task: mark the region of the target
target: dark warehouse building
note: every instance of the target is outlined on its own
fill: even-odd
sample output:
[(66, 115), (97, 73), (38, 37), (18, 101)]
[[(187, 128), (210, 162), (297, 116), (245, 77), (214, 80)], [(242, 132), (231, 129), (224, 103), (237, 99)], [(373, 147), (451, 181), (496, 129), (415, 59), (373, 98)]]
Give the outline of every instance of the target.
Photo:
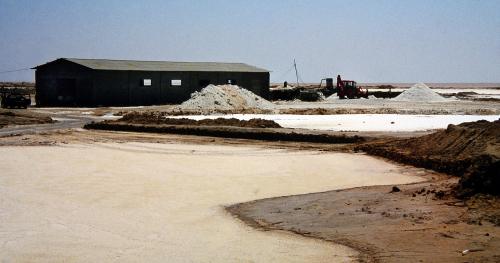
[(117, 60), (60, 58), (51, 62), (35, 67), (36, 91), (36, 105), (41, 106), (118, 106), (151, 105), (174, 103), (180, 103), (190, 98), (190, 94), (201, 89), (210, 84), (233, 84), (247, 89), (265, 98), (269, 97), (269, 71), (242, 63), (183, 62), (139, 61)]

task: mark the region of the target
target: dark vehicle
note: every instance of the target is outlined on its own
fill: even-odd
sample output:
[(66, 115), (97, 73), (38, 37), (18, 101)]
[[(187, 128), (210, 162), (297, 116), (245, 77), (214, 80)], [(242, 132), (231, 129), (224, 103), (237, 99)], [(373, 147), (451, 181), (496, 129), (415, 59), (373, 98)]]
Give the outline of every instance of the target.
[(298, 98), (302, 101), (316, 101), (320, 100), (322, 96), (321, 92), (318, 91), (314, 89), (300, 89), (299, 92), (299, 96)]
[(31, 96), (28, 94), (13, 93), (7, 92), (3, 92), (5, 93), (0, 93), (1, 103), (1, 107), (4, 108), (22, 108), (26, 109), (31, 103)]

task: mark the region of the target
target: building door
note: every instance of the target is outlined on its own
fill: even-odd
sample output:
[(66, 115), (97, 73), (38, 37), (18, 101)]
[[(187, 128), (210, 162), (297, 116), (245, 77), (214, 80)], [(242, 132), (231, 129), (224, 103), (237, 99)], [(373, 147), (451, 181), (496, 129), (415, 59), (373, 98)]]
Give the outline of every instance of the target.
[(76, 79), (70, 78), (59, 78), (61, 79), (57, 79), (56, 86), (56, 96), (57, 96), (56, 100), (58, 105), (63, 106), (75, 106), (76, 104)]

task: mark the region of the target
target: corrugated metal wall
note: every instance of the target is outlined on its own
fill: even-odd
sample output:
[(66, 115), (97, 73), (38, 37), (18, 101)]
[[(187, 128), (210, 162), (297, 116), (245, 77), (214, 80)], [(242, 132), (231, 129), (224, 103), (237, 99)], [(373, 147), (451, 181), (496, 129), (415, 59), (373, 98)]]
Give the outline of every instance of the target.
[[(42, 106), (128, 106), (179, 103), (188, 99), (192, 92), (201, 90), (206, 84), (227, 84), (229, 80), (267, 99), (269, 95), (269, 73), (229, 72), (173, 72), (137, 71), (91, 70), (73, 63), (64, 61), (58, 61), (39, 67), (36, 71), (36, 77), (37, 105)], [(71, 93), (72, 87), (60, 87), (64, 86), (72, 86), (70, 79), (74, 80), (75, 96), (65, 95), (61, 93)], [(182, 86), (171, 86), (171, 80), (181, 80)], [(143, 86), (143, 79), (151, 79), (151, 86)]]

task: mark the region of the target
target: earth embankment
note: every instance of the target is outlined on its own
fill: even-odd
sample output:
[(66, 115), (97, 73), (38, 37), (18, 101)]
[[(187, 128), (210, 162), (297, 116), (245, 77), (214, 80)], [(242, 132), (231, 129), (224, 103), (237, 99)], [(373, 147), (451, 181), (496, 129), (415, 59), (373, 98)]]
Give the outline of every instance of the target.
[(406, 139), (388, 140), (359, 145), (356, 149), (364, 151), (370, 154), (384, 157), (395, 161), (446, 173), (460, 177), (459, 190), (461, 195), (469, 195), (477, 193), (500, 195), (500, 179), (498, 175), (500, 168), (500, 120), (491, 122), (485, 121), (470, 122), (457, 125), (449, 125), (447, 129), (419, 137)]

